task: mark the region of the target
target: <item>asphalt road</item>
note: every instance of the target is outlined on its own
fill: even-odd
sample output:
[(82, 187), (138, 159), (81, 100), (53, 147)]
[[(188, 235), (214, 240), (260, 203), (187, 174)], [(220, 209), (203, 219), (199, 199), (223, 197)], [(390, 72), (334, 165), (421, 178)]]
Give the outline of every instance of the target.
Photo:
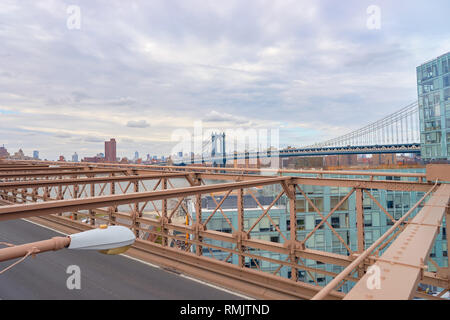
[[(29, 257), (18, 265), (0, 275), (0, 299), (57, 299), (95, 299), (102, 300), (109, 299), (185, 300), (231, 300), (242, 299), (242, 297), (198, 282), (176, 274), (121, 256), (106, 255), (95, 252), (63, 249), (58, 251), (39, 254), (34, 258)], [(23, 220), (0, 222), (0, 242), (19, 244), (48, 239), (55, 236), (61, 236), (58, 233)], [(81, 288), (69, 290), (66, 284), (67, 280), (72, 274), (67, 273), (67, 268), (72, 265), (79, 266), (81, 277)], [(16, 260), (0, 262), (0, 270), (2, 270)]]

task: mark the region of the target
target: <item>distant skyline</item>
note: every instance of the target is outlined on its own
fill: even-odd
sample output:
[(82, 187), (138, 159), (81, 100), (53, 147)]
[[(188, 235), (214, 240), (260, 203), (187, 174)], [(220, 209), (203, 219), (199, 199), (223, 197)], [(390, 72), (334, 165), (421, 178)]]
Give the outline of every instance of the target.
[[(280, 147), (305, 145), (328, 139), (358, 128), (393, 112), (417, 99), (416, 66), (450, 51), (449, 1), (445, 0), (427, 1), (374, 1), (356, 0), (339, 2), (332, 0), (306, 1), (295, 0), (263, 1), (207, 1), (203, 0), (137, 1), (19, 1), (1, 0), (0, 5), (0, 141), (12, 154), (20, 148), (29, 156), (38, 149), (40, 158), (57, 159), (62, 153), (68, 160), (75, 151), (82, 158), (104, 152), (104, 140), (117, 139), (117, 156), (130, 158), (136, 150), (142, 155), (170, 155), (175, 142), (171, 142), (171, 134), (179, 128), (192, 129), (195, 121), (201, 120), (205, 129), (250, 128), (276, 128), (280, 130)], [(370, 15), (366, 9), (375, 4), (380, 10), (380, 29), (371, 29), (366, 26)], [(68, 29), (69, 5), (79, 6), (81, 21), (79, 29)]]

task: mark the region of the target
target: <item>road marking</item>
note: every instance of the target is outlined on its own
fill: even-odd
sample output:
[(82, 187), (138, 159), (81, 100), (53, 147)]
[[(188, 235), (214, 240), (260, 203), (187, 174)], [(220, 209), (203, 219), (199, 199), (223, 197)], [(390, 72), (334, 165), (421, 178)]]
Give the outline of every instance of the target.
[(181, 274), (178, 276), (185, 278), (199, 283), (213, 288), (219, 290), (235, 295), (248, 300), (255, 300), (255, 299), (229, 290), (222, 287), (217, 286), (201, 280), (193, 278), (189, 276), (182, 274)]
[(67, 236), (70, 234), (67, 234), (52, 228), (35, 222), (29, 220), (24, 218), (20, 219), (22, 220), (30, 223), (41, 227), (55, 232), (63, 235)]
[[(193, 278), (189, 276), (182, 274), (176, 274), (179, 276), (196, 282), (213, 288), (217, 290), (223, 291), (230, 294), (249, 300), (256, 300), (254, 299), (249, 297), (229, 290), (222, 287), (217, 286), (201, 280)], [(130, 259), (147, 265), (156, 268), (163, 270), (167, 272), (170, 272), (161, 267), (157, 265), (152, 264), (137, 258), (124, 254), (120, 254), (120, 255)]]
[(155, 268), (161, 269), (161, 267), (157, 265), (152, 264), (148, 262), (144, 261), (134, 257), (128, 256), (130, 255), (124, 254), (123, 253), (121, 254), (120, 255), (127, 258), (144, 264), (152, 267)]
[[(182, 274), (177, 275), (179, 276), (196, 282), (213, 288), (248, 300), (255, 300), (255, 299), (232, 291), (212, 284), (198, 279), (193, 278), (189, 276)], [(161, 267), (134, 257), (132, 257), (126, 254), (121, 254), (119, 255), (127, 258), (144, 264), (151, 267), (163, 270)], [(55, 232), (61, 234), (68, 236), (70, 234), (67, 234), (47, 226), (22, 218), (23, 219), (20, 219), (25, 221), (44, 228)]]

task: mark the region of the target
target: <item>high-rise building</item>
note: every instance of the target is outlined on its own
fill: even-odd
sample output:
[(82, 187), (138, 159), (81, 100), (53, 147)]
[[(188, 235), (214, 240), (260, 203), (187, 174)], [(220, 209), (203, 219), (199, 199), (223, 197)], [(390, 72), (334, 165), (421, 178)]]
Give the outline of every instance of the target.
[(33, 159), (39, 159), (39, 151), (35, 150), (33, 152)]
[(72, 162), (78, 162), (78, 158), (79, 160), (78, 155), (76, 152), (75, 152), (72, 156)]
[(440, 56), (417, 67), (417, 77), (418, 95), (421, 141), (421, 156), (425, 161), (436, 160), (450, 160), (450, 61), (450, 52)]
[(0, 146), (0, 158), (5, 158), (10, 156), (10, 155), (7, 150), (4, 146), (4, 144), (1, 148)]
[(110, 141), (105, 141), (105, 161), (108, 162), (115, 162), (117, 161), (116, 152), (116, 143), (115, 139), (110, 139)]
[(139, 152), (137, 151), (135, 151), (134, 160), (138, 160), (139, 158)]

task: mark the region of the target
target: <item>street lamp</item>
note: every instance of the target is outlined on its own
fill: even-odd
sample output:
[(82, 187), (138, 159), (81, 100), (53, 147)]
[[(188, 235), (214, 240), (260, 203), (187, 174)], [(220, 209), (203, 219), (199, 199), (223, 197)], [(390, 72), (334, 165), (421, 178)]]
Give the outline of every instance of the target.
[(65, 248), (83, 250), (96, 250), (105, 254), (119, 254), (125, 252), (135, 241), (135, 235), (131, 230), (123, 226), (111, 226), (101, 225), (100, 228), (78, 233), (65, 237), (54, 237), (50, 239), (16, 246), (4, 243), (9, 247), (0, 249), (0, 262), (18, 258), (23, 258), (1, 271), (0, 274), (11, 268), (19, 263), (29, 256), (49, 251), (55, 251)]

